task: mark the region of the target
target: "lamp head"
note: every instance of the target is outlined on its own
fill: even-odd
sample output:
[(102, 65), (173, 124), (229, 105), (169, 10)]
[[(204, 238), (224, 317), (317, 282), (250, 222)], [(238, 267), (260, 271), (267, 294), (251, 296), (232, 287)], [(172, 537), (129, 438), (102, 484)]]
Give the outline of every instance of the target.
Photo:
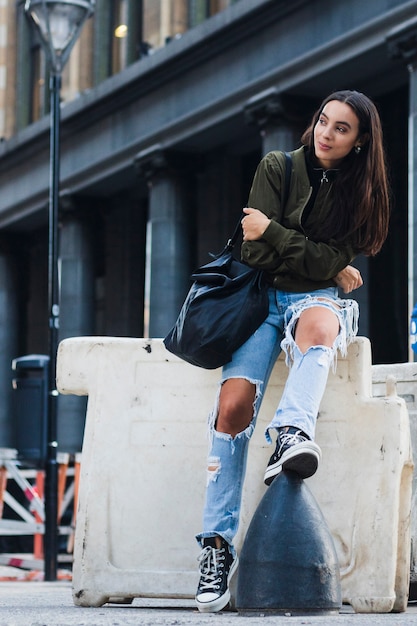
[(25, 11), (38, 30), (43, 48), (51, 63), (53, 71), (57, 73), (61, 72), (80, 33), (85, 21), (94, 13), (95, 0), (25, 0)]

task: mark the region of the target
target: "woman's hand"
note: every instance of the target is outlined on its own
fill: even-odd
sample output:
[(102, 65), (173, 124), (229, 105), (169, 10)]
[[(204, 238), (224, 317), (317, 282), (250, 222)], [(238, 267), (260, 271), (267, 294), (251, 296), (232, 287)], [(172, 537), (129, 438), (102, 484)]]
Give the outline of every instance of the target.
[(352, 266), (348, 265), (335, 276), (334, 279), (338, 287), (342, 289), (345, 294), (349, 293), (363, 285), (363, 281), (359, 270)]
[(243, 241), (254, 241), (260, 239), (269, 225), (271, 220), (263, 213), (257, 209), (249, 208), (244, 208), (243, 211), (246, 215), (242, 220), (243, 237)]

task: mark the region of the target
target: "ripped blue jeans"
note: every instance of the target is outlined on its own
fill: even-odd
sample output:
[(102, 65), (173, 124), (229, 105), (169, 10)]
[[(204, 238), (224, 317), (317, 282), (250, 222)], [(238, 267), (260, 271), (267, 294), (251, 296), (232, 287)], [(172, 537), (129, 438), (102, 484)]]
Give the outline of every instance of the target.
[[(274, 416), (265, 433), (267, 441), (271, 443), (270, 430), (284, 426), (291, 425), (301, 429), (313, 440), (320, 402), (324, 393), (330, 368), (336, 365), (337, 349), (344, 356), (350, 342), (358, 331), (358, 304), (353, 300), (339, 299), (337, 288), (329, 288), (307, 293), (294, 293), (278, 291), (271, 288), (269, 292), (270, 304), (268, 317), (246, 343), (234, 353), (232, 361), (224, 366), (215, 406), (209, 417), (209, 449), (206, 496), (203, 519), (203, 531), (195, 537), (200, 544), (203, 538), (218, 535), (231, 544), (237, 531), (249, 441), (254, 430), (263, 395), (274, 365), (281, 351), (285, 351), (289, 374), (281, 399)], [(243, 378), (255, 384), (256, 388), (252, 421), (246, 429), (234, 437), (215, 430), (221, 385), (230, 378)], [(333, 311), (339, 320), (339, 333), (332, 348), (320, 345), (311, 347), (303, 355), (294, 341), (295, 324), (304, 310), (313, 306), (323, 306)]]

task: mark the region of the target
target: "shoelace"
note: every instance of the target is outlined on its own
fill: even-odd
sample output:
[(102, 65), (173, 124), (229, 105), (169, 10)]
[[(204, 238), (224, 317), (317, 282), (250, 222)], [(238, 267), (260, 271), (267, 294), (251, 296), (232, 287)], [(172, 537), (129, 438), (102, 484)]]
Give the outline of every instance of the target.
[(287, 432), (279, 435), (281, 444), (279, 450), (280, 452), (284, 446), (287, 445), (291, 446), (301, 442), (306, 441), (306, 437), (302, 435), (300, 429), (294, 433)]
[(208, 546), (202, 551), (198, 558), (201, 577), (199, 586), (201, 591), (211, 588), (218, 588), (219, 586), (215, 584), (221, 582), (221, 578), (219, 575), (218, 569), (221, 565), (218, 561), (224, 561), (225, 556), (220, 554), (224, 552), (224, 548), (218, 549)]

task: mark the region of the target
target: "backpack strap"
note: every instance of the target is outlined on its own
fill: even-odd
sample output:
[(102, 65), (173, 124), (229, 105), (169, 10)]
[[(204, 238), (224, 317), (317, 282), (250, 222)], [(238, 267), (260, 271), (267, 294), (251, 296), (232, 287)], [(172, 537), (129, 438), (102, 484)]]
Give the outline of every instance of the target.
[(283, 205), (285, 206), (289, 196), (291, 180), (292, 170), (292, 158), (290, 153), (289, 152), (285, 152), (285, 187), (284, 200)]

